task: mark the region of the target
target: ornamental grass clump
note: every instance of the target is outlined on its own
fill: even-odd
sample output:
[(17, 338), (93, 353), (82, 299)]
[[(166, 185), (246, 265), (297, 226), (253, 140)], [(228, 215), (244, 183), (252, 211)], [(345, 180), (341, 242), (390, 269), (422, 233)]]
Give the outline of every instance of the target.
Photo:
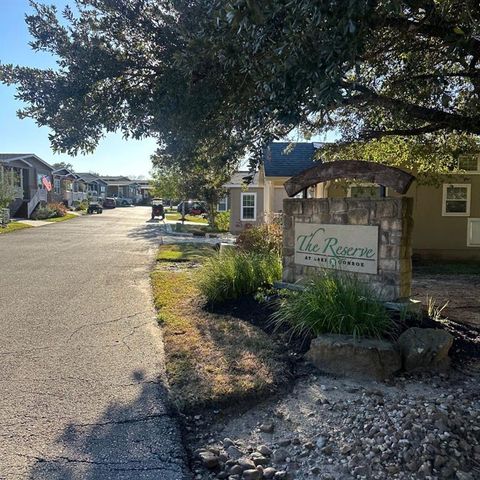
[(209, 303), (218, 303), (255, 293), (259, 288), (271, 286), (275, 281), (280, 280), (282, 271), (281, 258), (273, 252), (267, 253), (246, 252), (235, 249), (220, 253), (207, 260), (200, 274), (199, 287)]
[(303, 291), (286, 291), (277, 302), (277, 310), (271, 315), (271, 321), (277, 326), (287, 326), (293, 335), (316, 335), (328, 333), (353, 335), (355, 337), (368, 337), (381, 338), (391, 332), (393, 324), (385, 307), (369, 287), (355, 278), (342, 275), (325, 274), (309, 283)]

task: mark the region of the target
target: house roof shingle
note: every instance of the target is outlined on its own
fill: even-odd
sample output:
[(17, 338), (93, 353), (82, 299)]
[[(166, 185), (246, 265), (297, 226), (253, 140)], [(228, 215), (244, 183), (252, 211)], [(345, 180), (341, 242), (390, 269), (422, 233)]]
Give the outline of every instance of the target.
[(318, 144), (303, 142), (296, 143), (292, 142), (274, 142), (264, 149), (264, 168), (266, 177), (291, 177), (315, 165), (316, 163), (313, 157), (318, 145)]
[(246, 170), (241, 170), (234, 173), (231, 178), (229, 182), (225, 185), (227, 188), (247, 186), (252, 187), (258, 187), (258, 172), (254, 173), (251, 183), (246, 184), (244, 178), (252, 175)]
[(0, 162), (8, 162), (14, 160), (24, 160), (30, 158), (34, 158), (39, 162), (41, 163), (49, 169), (53, 171), (55, 169), (51, 165), (39, 157), (35, 154), (31, 153), (0, 153)]
[(77, 176), (81, 179), (88, 183), (93, 183), (91, 182), (97, 181), (97, 182), (101, 180), (99, 176), (89, 173), (76, 173)]

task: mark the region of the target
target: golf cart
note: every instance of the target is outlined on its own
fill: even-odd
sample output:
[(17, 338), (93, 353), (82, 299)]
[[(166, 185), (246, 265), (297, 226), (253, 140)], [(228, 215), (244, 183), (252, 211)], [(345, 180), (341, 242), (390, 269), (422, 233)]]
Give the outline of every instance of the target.
[(100, 203), (98, 202), (90, 202), (87, 209), (87, 213), (89, 214), (98, 213), (96, 214), (101, 214), (103, 213), (103, 209)]
[(161, 199), (153, 199), (152, 202), (152, 206), (151, 217), (152, 221), (155, 217), (160, 217), (160, 220), (164, 220), (165, 216), (164, 208), (163, 203)]

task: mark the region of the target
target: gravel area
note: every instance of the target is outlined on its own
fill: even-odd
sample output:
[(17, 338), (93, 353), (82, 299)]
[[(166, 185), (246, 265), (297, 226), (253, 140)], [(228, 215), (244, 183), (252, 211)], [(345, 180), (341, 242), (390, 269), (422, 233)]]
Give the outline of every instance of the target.
[(243, 413), (217, 411), (211, 416), (197, 416), (187, 419), (187, 439), (190, 443), (195, 478), (199, 480), (214, 479), (241, 480), (280, 479), (443, 479), (474, 480), (480, 478), (480, 374), (469, 375), (453, 369), (450, 374), (401, 376), (388, 383), (360, 382), (323, 375), (303, 365), (304, 372), (290, 393), (266, 402)]

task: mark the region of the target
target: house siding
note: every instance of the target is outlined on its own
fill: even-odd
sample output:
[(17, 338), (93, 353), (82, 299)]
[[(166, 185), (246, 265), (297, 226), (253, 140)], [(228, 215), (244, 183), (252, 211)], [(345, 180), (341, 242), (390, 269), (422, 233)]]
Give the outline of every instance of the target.
[[(231, 188), (229, 192), (229, 197), (231, 209), (230, 210), (230, 231), (235, 234), (239, 233), (248, 226), (261, 224), (264, 220), (263, 209), (263, 204), (264, 200), (263, 195), (263, 187), (253, 187), (246, 189), (239, 188)], [(241, 193), (245, 193), (256, 193), (256, 221), (249, 220), (241, 221)]]
[[(413, 198), (413, 214), (414, 224), (412, 241), (413, 247), (413, 253), (417, 258), (447, 260), (480, 260), (480, 247), (467, 246), (467, 227), (469, 218), (480, 218), (480, 175), (447, 175), (441, 180), (439, 185), (420, 185), (415, 182), (410, 188), (405, 196)], [(470, 216), (446, 216), (442, 215), (443, 205), (443, 184), (471, 184), (470, 205)], [(328, 191), (328, 198), (336, 198), (346, 196), (346, 187), (336, 184), (330, 184)], [(397, 197), (401, 195), (389, 190), (388, 196)]]
[(422, 258), (441, 259), (480, 260), (480, 247), (467, 247), (467, 232), (468, 218), (480, 218), (480, 175), (472, 175), (459, 177), (449, 176), (444, 179), (442, 184), (458, 183), (471, 185), (470, 208), (469, 216), (442, 216), (443, 196), (443, 189), (441, 184), (439, 187), (431, 186), (413, 185), (406, 195), (414, 198), (414, 218), (413, 241), (414, 254)]

